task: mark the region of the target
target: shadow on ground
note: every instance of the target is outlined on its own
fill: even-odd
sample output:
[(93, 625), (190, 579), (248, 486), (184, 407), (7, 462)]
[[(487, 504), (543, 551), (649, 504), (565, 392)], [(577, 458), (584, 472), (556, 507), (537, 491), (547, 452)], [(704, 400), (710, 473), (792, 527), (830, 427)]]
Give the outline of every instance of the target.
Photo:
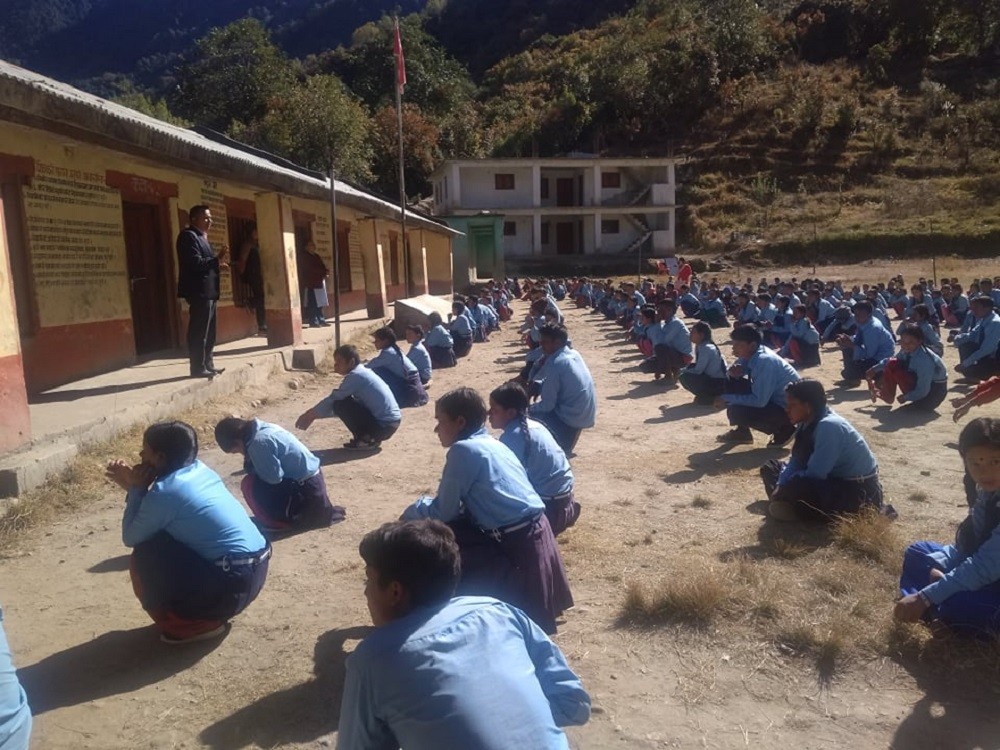
[(335, 731), (339, 724), (341, 699), (345, 681), (347, 653), (344, 648), (347, 641), (363, 639), (374, 630), (370, 627), (355, 627), (330, 631), (319, 638), (314, 649), (314, 674), (311, 679), (298, 685), (266, 696), (201, 731), (198, 739), (215, 750), (238, 750), (249, 746), (269, 748), (288, 744), (307, 743)]
[(33, 715), (39, 715), (48, 711), (134, 691), (158, 682), (189, 668), (222, 643), (225, 637), (178, 647), (170, 647), (158, 642), (158, 632), (151, 626), (127, 631), (113, 631), (49, 656), (35, 664), (18, 669), (18, 676), (27, 694)]
[(745, 447), (721, 444), (710, 450), (689, 455), (688, 464), (690, 468), (662, 476), (663, 481), (669, 483), (690, 483), (707, 476), (714, 476), (731, 472), (758, 469), (769, 459), (773, 458), (783, 449), (778, 448), (756, 447), (746, 450), (730, 453), (731, 449)]

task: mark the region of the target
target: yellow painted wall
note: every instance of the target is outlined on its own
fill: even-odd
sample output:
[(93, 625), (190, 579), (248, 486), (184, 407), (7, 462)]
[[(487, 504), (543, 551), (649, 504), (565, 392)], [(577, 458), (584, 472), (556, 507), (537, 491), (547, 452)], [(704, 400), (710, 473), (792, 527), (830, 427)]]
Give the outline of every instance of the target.
[(20, 342), (15, 299), (13, 285), (2, 212), (0, 212), (0, 359), (10, 356), (20, 354)]

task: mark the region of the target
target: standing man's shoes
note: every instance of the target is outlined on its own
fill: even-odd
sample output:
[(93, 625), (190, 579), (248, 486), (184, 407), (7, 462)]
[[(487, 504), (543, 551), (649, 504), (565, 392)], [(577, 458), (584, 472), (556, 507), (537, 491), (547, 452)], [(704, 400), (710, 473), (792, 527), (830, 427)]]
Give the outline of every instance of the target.
[(213, 375), (217, 375), (222, 374), (225, 370), (225, 368), (217, 368), (213, 366), (209, 366), (211, 367), (206, 368), (208, 372), (212, 373)]
[(209, 369), (205, 369), (200, 371), (191, 371), (190, 377), (195, 378), (205, 378), (212, 379), (217, 373)]

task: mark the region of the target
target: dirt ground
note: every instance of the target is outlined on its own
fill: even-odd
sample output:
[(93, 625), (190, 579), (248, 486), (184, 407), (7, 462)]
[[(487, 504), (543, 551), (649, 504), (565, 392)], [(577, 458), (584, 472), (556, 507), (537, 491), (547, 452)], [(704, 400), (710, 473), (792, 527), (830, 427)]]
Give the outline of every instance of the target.
[[(689, 393), (656, 385), (637, 369), (639, 354), (614, 327), (588, 312), (568, 310), (567, 324), (598, 385), (598, 428), (584, 432), (572, 462), (584, 515), (560, 540), (577, 604), (555, 637), (592, 695), (595, 715), (587, 726), (567, 732), (574, 748), (829, 748), (1000, 748), (1000, 716), (996, 713), (998, 664), (987, 650), (964, 659), (957, 678), (945, 663), (957, 653), (913, 635), (906, 640), (888, 624), (897, 561), (858, 560), (836, 546), (825, 532), (765, 521), (757, 467), (767, 459), (787, 456), (787, 450), (767, 449), (762, 435), (753, 446), (718, 448), (713, 439), (726, 428), (724, 413), (691, 405)], [(396, 516), (412, 499), (435, 488), (444, 460), (429, 407), (405, 411), (402, 428), (377, 456), (356, 456), (336, 449), (347, 437), (339, 420), (320, 420), (302, 437), (321, 456), (332, 498), (349, 509), (347, 521), (332, 528), (277, 541), (267, 586), (223, 641), (177, 649), (160, 645), (131, 591), (120, 533), (123, 494), (109, 485), (86, 507), (28, 531), (0, 560), (0, 595), (12, 648), (36, 718), (34, 748), (75, 749), (331, 747), (335, 742), (345, 657), (370, 630), (357, 545), (364, 532)], [(864, 390), (833, 390), (831, 402), (863, 432), (879, 458), (886, 493), (901, 516), (894, 528), (899, 540), (950, 539), (965, 510), (955, 441), (959, 430), (946, 410), (925, 420), (870, 405)], [(287, 426), (331, 388), (338, 376), (287, 375), (264, 390), (244, 393), (193, 416), (204, 440), (201, 455), (239, 496), (240, 460), (216, 449), (209, 428), (219, 416), (237, 411)], [(701, 581), (705, 575), (741, 576), (751, 597), (735, 584), (718, 613), (697, 624), (637, 627), (620, 618), (628, 586), (656, 587), (664, 581)], [(518, 371), (523, 353), (512, 324), (452, 370), (436, 372), (431, 398), (461, 384), (487, 392)], [(90, 463), (67, 476), (69, 494), (108, 457), (98, 450), (83, 459)], [(822, 366), (810, 372), (829, 385), (838, 379), (839, 356), (827, 347)], [(885, 279), (894, 263), (842, 270), (869, 279)]]

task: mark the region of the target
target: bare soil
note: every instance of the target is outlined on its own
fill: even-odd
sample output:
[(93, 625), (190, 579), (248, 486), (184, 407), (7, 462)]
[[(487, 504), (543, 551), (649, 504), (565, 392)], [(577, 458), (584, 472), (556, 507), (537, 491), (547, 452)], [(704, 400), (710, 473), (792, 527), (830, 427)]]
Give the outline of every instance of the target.
[[(998, 650), (938, 639), (890, 625), (898, 552), (905, 540), (950, 538), (966, 510), (950, 409), (926, 419), (869, 404), (865, 390), (832, 390), (832, 401), (866, 436), (880, 460), (884, 486), (901, 518), (873, 541), (883, 556), (866, 554), (825, 530), (766, 521), (757, 469), (767, 459), (787, 456), (787, 450), (767, 449), (762, 435), (753, 446), (718, 448), (713, 438), (726, 429), (724, 413), (693, 406), (687, 392), (654, 384), (636, 368), (641, 357), (617, 329), (590, 313), (570, 309), (567, 324), (598, 385), (598, 428), (584, 432), (572, 462), (584, 515), (560, 540), (576, 602), (555, 637), (594, 698), (595, 713), (588, 726), (568, 730), (573, 747), (1000, 748), (997, 702)], [(370, 630), (357, 545), (364, 532), (396, 516), (409, 501), (436, 487), (445, 454), (434, 436), (432, 407), (405, 411), (402, 428), (377, 456), (356, 456), (336, 449), (348, 438), (339, 420), (319, 420), (303, 437), (321, 457), (332, 498), (349, 509), (347, 521), (332, 528), (277, 541), (266, 588), (222, 641), (179, 649), (161, 645), (131, 592), (120, 531), (123, 494), (99, 479), (101, 466), (114, 451), (139, 451), (135, 434), (111, 447), (91, 452), (49, 492), (60, 504), (58, 517), (22, 532), (0, 561), (5, 624), (36, 718), (35, 747), (61, 749), (329, 747), (335, 744), (345, 657)], [(337, 375), (287, 375), (260, 391), (249, 391), (186, 417), (200, 427), (203, 457), (239, 497), (240, 459), (217, 450), (210, 431), (217, 417), (237, 411), (288, 426), (334, 385)], [(523, 353), (513, 324), (452, 369), (435, 373), (432, 398), (458, 385), (472, 385), (485, 393), (517, 372)], [(696, 599), (712, 586), (722, 587), (699, 621), (635, 622), (622, 614), (630, 590), (644, 596), (677, 581), (690, 581)], [(809, 373), (830, 385), (839, 378), (839, 354), (826, 348), (822, 366)], [(865, 280), (886, 278), (894, 265), (856, 268)]]

